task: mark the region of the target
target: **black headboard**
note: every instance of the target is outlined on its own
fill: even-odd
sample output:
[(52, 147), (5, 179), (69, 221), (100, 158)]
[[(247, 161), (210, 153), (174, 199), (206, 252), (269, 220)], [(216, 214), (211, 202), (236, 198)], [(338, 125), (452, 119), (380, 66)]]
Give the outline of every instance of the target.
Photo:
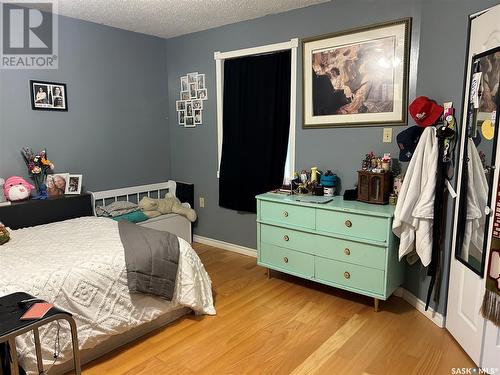
[(10, 205), (0, 207), (0, 221), (6, 226), (12, 229), (16, 229), (51, 223), (75, 218), (85, 216), (92, 216), (92, 211), (91, 198), (90, 194), (83, 194), (81, 195), (70, 195), (63, 197), (58, 197), (45, 200), (30, 200), (19, 202), (14, 202)]

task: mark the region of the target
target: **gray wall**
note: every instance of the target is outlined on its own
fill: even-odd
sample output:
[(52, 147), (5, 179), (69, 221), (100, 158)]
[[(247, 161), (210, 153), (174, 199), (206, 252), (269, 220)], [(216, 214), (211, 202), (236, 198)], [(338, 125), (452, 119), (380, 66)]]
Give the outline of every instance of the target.
[[(20, 70), (0, 71), (0, 176), (20, 175), (27, 177), (26, 169), (20, 153), (21, 146), (30, 146), (36, 149), (47, 146), (49, 156), (59, 172), (84, 173), (83, 184), (89, 189), (107, 189), (165, 180), (170, 175), (169, 156), (169, 134), (167, 116), (167, 94), (166, 47), (163, 39), (121, 30), (75, 19), (60, 17), (59, 58), (59, 70)], [(67, 84), (69, 111), (58, 113), (32, 110), (29, 97), (29, 79), (62, 82)]]
[[(227, 51), (285, 41), (295, 37), (302, 38), (405, 17), (413, 17), (410, 83), (409, 93), (411, 101), (416, 95), (426, 95), (434, 98), (439, 102), (453, 100), (460, 113), (466, 41), (467, 15), (498, 2), (487, 0), (426, 1), (397, 0), (368, 0), (360, 1), (338, 0), (328, 3), (166, 40), (169, 89), (169, 110), (171, 145), (171, 170), (173, 178), (195, 182), (196, 204), (199, 196), (205, 197), (205, 208), (198, 208), (199, 218), (195, 234), (254, 248), (256, 244), (255, 215), (238, 213), (218, 207), (218, 192), (216, 143), (215, 64), (213, 58), (214, 51)], [(343, 189), (353, 187), (356, 180), (356, 172), (365, 153), (373, 150), (377, 153), (390, 152), (396, 155), (398, 150), (395, 141), (391, 145), (382, 143), (382, 128), (352, 128), (303, 130), (301, 126), (302, 108), (301, 63), (299, 65), (298, 107), (297, 111), (296, 168), (301, 169), (316, 165), (323, 169), (332, 169), (341, 177)], [(179, 77), (190, 71), (196, 71), (206, 74), (209, 99), (204, 105), (204, 124), (196, 128), (186, 129), (176, 126), (175, 101), (179, 94)], [(425, 299), (426, 287), (425, 271), (418, 266), (408, 267), (406, 287), (421, 299)], [(446, 286), (444, 282), (438, 309), (441, 313), (445, 311)], [(393, 128), (393, 140), (398, 132), (403, 128)], [(451, 251), (447, 240), (446, 251)], [(447, 238), (452, 235), (449, 228)], [(445, 281), (448, 273), (445, 269)]]

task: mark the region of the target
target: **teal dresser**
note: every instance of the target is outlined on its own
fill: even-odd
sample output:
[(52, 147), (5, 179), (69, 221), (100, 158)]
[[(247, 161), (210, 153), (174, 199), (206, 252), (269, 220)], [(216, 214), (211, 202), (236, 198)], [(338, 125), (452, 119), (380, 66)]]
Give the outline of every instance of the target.
[(376, 205), (354, 201), (345, 201), (340, 197), (335, 197), (332, 202), (324, 204), (315, 204), (298, 202), (295, 196), (287, 196), (272, 193), (268, 193), (257, 196), (257, 224), (258, 264), (276, 270), (374, 298), (376, 312), (379, 299), (386, 300), (404, 280), (404, 265), (398, 261), (396, 237), (392, 234), (392, 223), (394, 207), (386, 205)]

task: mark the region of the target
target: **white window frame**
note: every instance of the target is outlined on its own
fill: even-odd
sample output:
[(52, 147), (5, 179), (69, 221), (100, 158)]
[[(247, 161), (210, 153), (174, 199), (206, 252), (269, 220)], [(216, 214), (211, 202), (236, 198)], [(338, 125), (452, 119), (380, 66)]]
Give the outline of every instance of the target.
[(219, 179), (222, 151), (223, 129), (223, 98), (224, 76), (224, 60), (234, 58), (282, 51), (291, 50), (291, 80), (290, 103), (290, 120), (289, 141), (287, 159), (284, 178), (292, 178), (295, 168), (295, 146), (296, 124), (297, 70), (297, 51), (299, 43), (298, 38), (294, 38), (289, 41), (262, 46), (231, 51), (227, 52), (214, 52), (214, 57), (216, 64), (216, 89), (217, 111), (217, 138), (218, 144), (217, 155), (218, 159), (217, 170), (217, 176)]

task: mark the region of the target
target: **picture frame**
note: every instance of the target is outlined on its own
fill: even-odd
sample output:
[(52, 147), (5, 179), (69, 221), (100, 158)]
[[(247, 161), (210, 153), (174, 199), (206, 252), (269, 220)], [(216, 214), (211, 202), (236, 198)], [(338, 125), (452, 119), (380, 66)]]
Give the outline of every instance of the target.
[(184, 127), (188, 128), (189, 127), (194, 127), (196, 126), (194, 122), (194, 117), (192, 116), (186, 116), (185, 119), (185, 123)]
[(202, 89), (198, 89), (197, 92), (197, 99), (206, 100), (208, 99), (207, 90), (206, 88)]
[(200, 109), (195, 109), (194, 112), (194, 124), (197, 125), (201, 125), (202, 123), (202, 110)]
[(181, 91), (180, 94), (180, 100), (184, 101), (191, 100), (190, 92), (188, 91)]
[(186, 101), (186, 116), (190, 117), (193, 116), (193, 106), (192, 101)]
[(186, 112), (185, 110), (181, 110), (179, 111), (178, 112), (178, 123), (180, 126), (184, 126), (185, 124), (185, 120)]
[(193, 110), (199, 110), (203, 109), (203, 101), (200, 99), (194, 99), (192, 100)]
[(197, 88), (200, 89), (205, 89), (205, 74), (198, 74), (196, 78), (197, 78), (196, 82), (197, 84)]
[(197, 83), (195, 82), (191, 83), (189, 83), (189, 87), (190, 97), (192, 99), (196, 99), (197, 97)]
[(72, 195), (77, 195), (81, 194), (82, 186), (82, 174), (69, 174), (68, 179), (66, 186), (65, 194)]
[(408, 79), (411, 26), (411, 17), (306, 39), (302, 41), (303, 63), (303, 128), (347, 127), (370, 126), (401, 126), (407, 124)]
[(176, 103), (176, 110), (178, 111), (182, 111), (186, 109), (186, 101), (182, 100), (177, 100)]
[(191, 83), (196, 83), (197, 81), (198, 72), (190, 72), (192, 73), (187, 73), (188, 81), (189, 85)]
[(47, 192), (49, 197), (53, 197), (62, 196), (66, 194), (66, 190), (68, 183), (69, 173), (55, 173), (47, 175), (45, 183), (47, 187)]
[(186, 75), (187, 76), (183, 76), (180, 78), (181, 82), (180, 91), (188, 91), (188, 76)]
[(31, 106), (32, 110), (53, 111), (68, 112), (67, 88), (65, 83), (52, 82), (35, 80), (30, 80)]

